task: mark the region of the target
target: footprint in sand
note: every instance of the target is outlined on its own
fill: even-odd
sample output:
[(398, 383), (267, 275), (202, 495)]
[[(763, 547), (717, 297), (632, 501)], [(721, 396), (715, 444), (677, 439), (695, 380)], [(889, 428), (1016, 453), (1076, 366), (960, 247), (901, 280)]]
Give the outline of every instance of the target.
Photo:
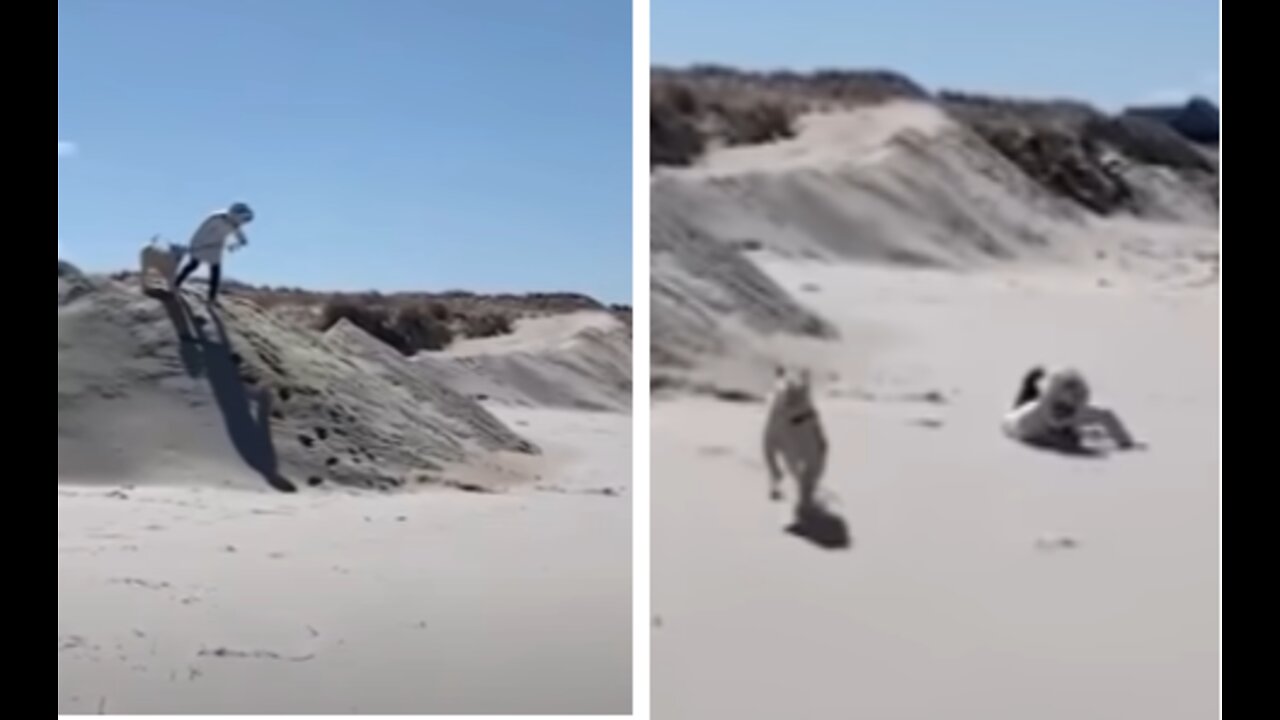
[(1076, 539), (1065, 535), (1045, 535), (1036, 539), (1035, 546), (1038, 550), (1049, 552), (1060, 550), (1077, 548), (1080, 544)]
[(108, 580), (108, 584), (116, 584), (137, 587), (152, 590), (163, 590), (172, 587), (168, 582), (160, 581), (154, 581), (138, 578), (126, 577), (124, 578), (115, 578)]

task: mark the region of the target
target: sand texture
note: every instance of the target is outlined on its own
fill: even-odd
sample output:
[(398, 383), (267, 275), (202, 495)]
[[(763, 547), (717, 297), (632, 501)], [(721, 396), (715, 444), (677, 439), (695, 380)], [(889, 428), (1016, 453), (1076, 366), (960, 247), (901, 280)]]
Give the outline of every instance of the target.
[[(654, 364), (661, 381), (653, 404), (653, 706), (655, 718), (1060, 718), (1212, 718), (1218, 706), (1220, 578), (1220, 298), (1216, 210), (1176, 199), (1196, 193), (1164, 175), (1152, 190), (1176, 205), (1162, 217), (1100, 217), (1044, 190), (929, 105), (899, 101), (850, 113), (805, 118), (796, 140), (713, 152), (691, 169), (662, 169), (654, 175)], [(1032, 449), (1005, 438), (998, 427), (1027, 368), (1038, 364), (1075, 365), (1091, 379), (1096, 402), (1117, 411), (1146, 449), (1075, 457)], [(792, 509), (796, 486), (788, 480), (784, 502), (770, 502), (761, 442), (773, 365), (781, 361), (808, 367), (831, 451), (820, 492), (827, 514), (796, 527)], [(718, 326), (707, 317), (718, 311), (734, 319)], [(682, 243), (658, 236), (678, 227)]]
[[(89, 275), (59, 262), (59, 713), (241, 714), (626, 713), (631, 707), (631, 562), (629, 344), (617, 340), (627, 329), (607, 314), (585, 323), (573, 313), (560, 323), (575, 330), (550, 342), (518, 327), (512, 341), (553, 367), (561, 355), (606, 372), (551, 375), (520, 405), (475, 397), (459, 379), (475, 372), (448, 354), (408, 359), (348, 323), (322, 334), (262, 310), (251, 301), (229, 296), (220, 309), (208, 308), (195, 291), (176, 299), (147, 297), (132, 284)], [(591, 412), (546, 399), (601, 398)], [(522, 379), (493, 372), (493, 382), (519, 388)]]

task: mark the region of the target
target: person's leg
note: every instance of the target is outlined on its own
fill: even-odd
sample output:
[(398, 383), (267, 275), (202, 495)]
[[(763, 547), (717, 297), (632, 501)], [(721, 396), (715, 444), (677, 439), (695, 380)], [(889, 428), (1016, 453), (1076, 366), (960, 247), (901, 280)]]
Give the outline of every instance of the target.
[(208, 300), (210, 304), (216, 303), (217, 295), (219, 290), (221, 275), (221, 270), (220, 263), (215, 263), (210, 265), (210, 276)]
[(174, 282), (174, 288), (175, 290), (180, 287), (183, 282), (199, 267), (200, 263), (196, 258), (191, 258), (182, 269)]

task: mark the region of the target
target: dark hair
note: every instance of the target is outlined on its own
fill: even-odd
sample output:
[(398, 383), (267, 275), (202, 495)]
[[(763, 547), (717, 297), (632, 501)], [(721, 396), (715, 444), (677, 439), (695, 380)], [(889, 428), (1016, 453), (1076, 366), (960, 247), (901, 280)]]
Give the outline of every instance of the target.
[(1013, 407), (1017, 408), (1034, 401), (1038, 399), (1041, 395), (1039, 384), (1045, 373), (1043, 367), (1039, 366), (1035, 366), (1026, 373), (1023, 378), (1016, 398)]

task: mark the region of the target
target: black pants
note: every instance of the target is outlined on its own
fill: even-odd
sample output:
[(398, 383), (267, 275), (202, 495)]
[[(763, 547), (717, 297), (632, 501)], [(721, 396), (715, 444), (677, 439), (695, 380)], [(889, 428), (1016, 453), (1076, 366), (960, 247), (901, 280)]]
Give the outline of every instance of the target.
[[(210, 265), (210, 273), (208, 299), (210, 303), (215, 301), (219, 289), (221, 274), (220, 264), (216, 263)], [(179, 287), (201, 264), (199, 260), (191, 258), (183, 268), (179, 274), (175, 281), (175, 289)]]

